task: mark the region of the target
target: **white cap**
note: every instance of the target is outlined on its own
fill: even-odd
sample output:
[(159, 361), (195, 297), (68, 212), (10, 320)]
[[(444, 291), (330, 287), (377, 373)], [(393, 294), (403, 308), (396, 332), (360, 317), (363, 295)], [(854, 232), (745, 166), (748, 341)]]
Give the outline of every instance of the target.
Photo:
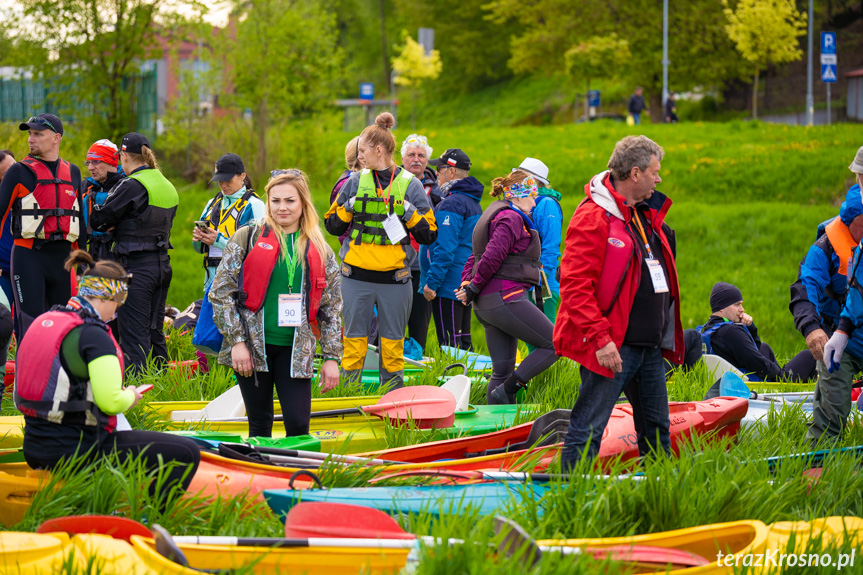
[(548, 177), (549, 171), (548, 167), (540, 160), (533, 158), (525, 158), (518, 168), (512, 170), (512, 171), (521, 170), (527, 172), (537, 178), (544, 185), (549, 185)]

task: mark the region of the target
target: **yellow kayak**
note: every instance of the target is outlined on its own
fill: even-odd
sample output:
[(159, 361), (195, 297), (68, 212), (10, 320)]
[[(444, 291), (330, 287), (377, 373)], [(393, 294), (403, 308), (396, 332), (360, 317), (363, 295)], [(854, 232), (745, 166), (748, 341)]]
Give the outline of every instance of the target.
[[(331, 398), (314, 398), (311, 402), (311, 412), (349, 408), (375, 404), (382, 397), (378, 395), (369, 395), (367, 396), (337, 397)], [(171, 420), (171, 414), (175, 411), (191, 411), (200, 410), (208, 405), (210, 401), (167, 401), (165, 402), (149, 402), (145, 404), (147, 408), (157, 413), (162, 419)], [(274, 414), (281, 414), (281, 406), (279, 401), (273, 401)]]
[(49, 472), (33, 470), (25, 462), (0, 464), (0, 524), (8, 528), (22, 520), (26, 511), (32, 503), (33, 496), (41, 489), (41, 484)]
[[(265, 574), (280, 573), (304, 573), (312, 575), (394, 574), (405, 566), (409, 549), (351, 548), (280, 548), (203, 545), (179, 545), (193, 568), (186, 568), (158, 554), (153, 539), (133, 535), (131, 544), (105, 535), (87, 534), (70, 537), (64, 533), (36, 534), (32, 533), (2, 532), (0, 536), (0, 573), (7, 575), (40, 575), (62, 572), (91, 572), (105, 575), (200, 575), (199, 569), (218, 570), (240, 570), (244, 573)], [(87, 570), (88, 563), (92, 565), (92, 571)]]

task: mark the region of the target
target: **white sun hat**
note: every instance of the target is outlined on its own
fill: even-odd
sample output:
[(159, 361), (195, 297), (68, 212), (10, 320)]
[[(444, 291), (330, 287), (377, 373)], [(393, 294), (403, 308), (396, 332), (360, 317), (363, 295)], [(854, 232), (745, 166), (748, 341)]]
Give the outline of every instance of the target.
[(512, 169), (512, 171), (521, 170), (529, 173), (534, 176), (543, 184), (547, 186), (549, 183), (548, 179), (549, 169), (543, 162), (537, 159), (528, 157), (524, 159), (518, 168)]

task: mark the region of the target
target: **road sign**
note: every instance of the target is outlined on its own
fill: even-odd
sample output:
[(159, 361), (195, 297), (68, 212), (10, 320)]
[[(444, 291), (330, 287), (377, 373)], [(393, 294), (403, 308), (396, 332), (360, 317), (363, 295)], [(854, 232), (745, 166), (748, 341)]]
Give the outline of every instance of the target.
[(833, 32), (821, 32), (821, 54), (831, 54), (835, 55), (837, 53), (836, 42), (836, 34)]
[(837, 68), (835, 64), (822, 64), (821, 68), (822, 72), (821, 74), (823, 82), (828, 83), (833, 83), (837, 82)]
[(837, 56), (834, 54), (821, 54), (821, 65), (828, 64), (836, 65), (838, 61), (837, 60)]
[(601, 92), (598, 90), (588, 90), (588, 106), (593, 107), (599, 107), (601, 100)]
[(360, 83), (359, 96), (360, 100), (374, 100), (374, 83)]

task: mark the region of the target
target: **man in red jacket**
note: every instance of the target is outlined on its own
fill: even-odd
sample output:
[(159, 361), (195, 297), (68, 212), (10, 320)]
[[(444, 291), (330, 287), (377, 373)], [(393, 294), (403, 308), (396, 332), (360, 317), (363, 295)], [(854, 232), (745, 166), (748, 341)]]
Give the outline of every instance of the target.
[(673, 232), (662, 223), (672, 201), (654, 189), (661, 181), (659, 174), (663, 148), (645, 136), (628, 136), (617, 143), (605, 170), (584, 187), (587, 197), (578, 207), (567, 230), (560, 280), (561, 305), (554, 331), (554, 343), (557, 353), (580, 363), (581, 384), (562, 451), (563, 469), (571, 469), (586, 451), (591, 459), (599, 453), (601, 439), (613, 408), (622, 390), (632, 405), (640, 455), (669, 448), (669, 415), (663, 356), (676, 364), (682, 363), (684, 345), (679, 310), (679, 286), (672, 248)]

